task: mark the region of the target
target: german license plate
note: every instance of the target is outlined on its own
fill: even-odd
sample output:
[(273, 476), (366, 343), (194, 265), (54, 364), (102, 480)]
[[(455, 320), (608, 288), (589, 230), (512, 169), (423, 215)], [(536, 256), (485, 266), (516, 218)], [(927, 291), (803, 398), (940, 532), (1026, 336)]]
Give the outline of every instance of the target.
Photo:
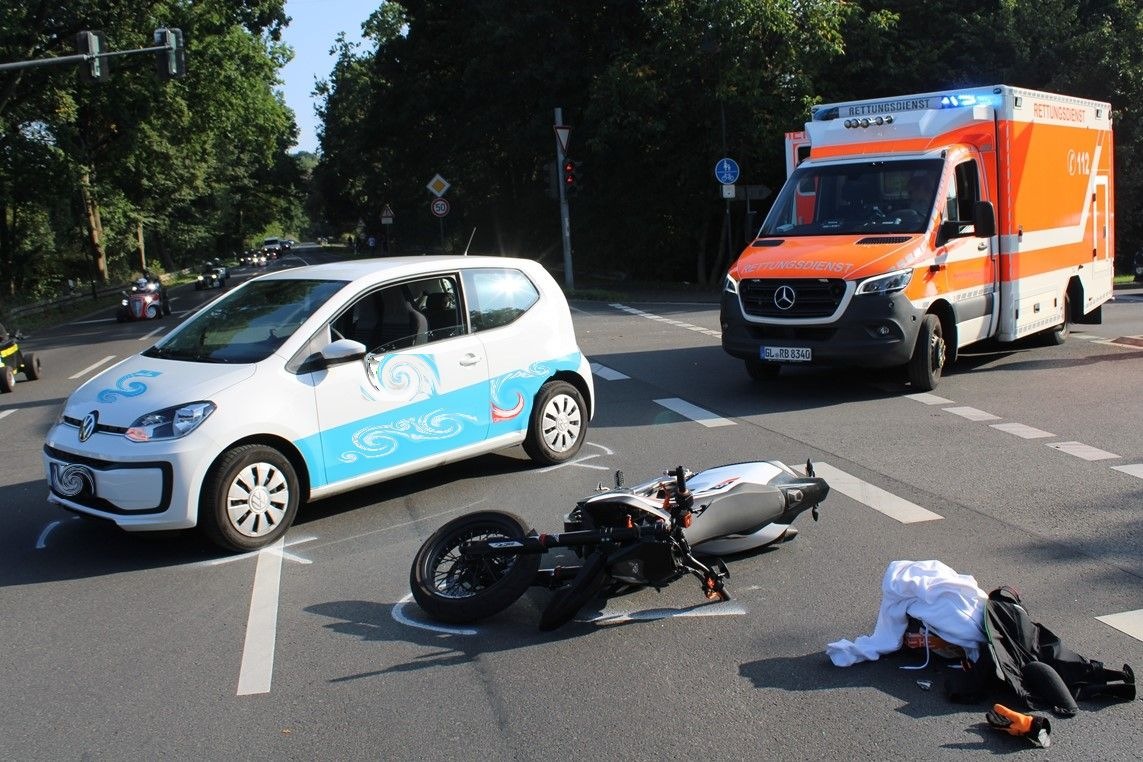
[(812, 359), (812, 352), (811, 348), (805, 347), (777, 347), (765, 346), (761, 348), (761, 359), (770, 361), (783, 362), (810, 362)]

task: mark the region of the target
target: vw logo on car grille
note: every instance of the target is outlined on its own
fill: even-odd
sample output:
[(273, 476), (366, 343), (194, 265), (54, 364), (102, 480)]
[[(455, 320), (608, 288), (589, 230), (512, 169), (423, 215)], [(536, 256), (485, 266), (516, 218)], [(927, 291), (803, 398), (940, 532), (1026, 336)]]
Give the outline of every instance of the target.
[(74, 497), (85, 492), (90, 495), (95, 495), (95, 481), (94, 474), (88, 467), (74, 464), (63, 466), (53, 464), (52, 472), (54, 489), (60, 495), (66, 497)]
[(788, 285), (781, 285), (775, 292), (773, 299), (775, 306), (781, 310), (789, 310), (794, 306), (796, 297), (795, 289)]
[(81, 422), (79, 429), (79, 438), (80, 442), (86, 442), (93, 434), (97, 425), (98, 415), (98, 411), (93, 411), (85, 416)]

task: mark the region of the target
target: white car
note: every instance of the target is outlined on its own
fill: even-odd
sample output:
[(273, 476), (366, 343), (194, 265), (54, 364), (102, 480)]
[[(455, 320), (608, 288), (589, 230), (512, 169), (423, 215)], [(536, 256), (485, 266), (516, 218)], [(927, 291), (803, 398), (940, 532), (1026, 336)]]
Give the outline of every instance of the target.
[(93, 377), (72, 393), (46, 439), (43, 457), (50, 501), (73, 511), (110, 520), (129, 531), (200, 528), (221, 547), (241, 551), (267, 546), (286, 533), (302, 503), (517, 444), (538, 464), (556, 464), (570, 459), (581, 449), (593, 411), (594, 391), (589, 364), (577, 344), (566, 299), (554, 279), (535, 261), (508, 258), (427, 256), (368, 260), (304, 267), (260, 276), (215, 300), (150, 348)]

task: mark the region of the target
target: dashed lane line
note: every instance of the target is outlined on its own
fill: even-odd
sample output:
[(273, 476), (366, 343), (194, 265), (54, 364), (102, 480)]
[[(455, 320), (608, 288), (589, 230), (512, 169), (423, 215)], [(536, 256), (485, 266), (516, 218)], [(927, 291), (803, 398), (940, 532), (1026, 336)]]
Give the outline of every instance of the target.
[(8, 409), (6, 410), (0, 411), (0, 419), (2, 419), (16, 411), (13, 409)]
[(115, 355), (110, 355), (105, 357), (93, 364), (69, 377), (69, 380), (74, 380), (79, 378), (107, 363), (115, 358)]
[(991, 427), (1014, 435), (1026, 439), (1031, 439), (1056, 437), (1056, 435), (1027, 425), (1013, 422), (992, 424)]
[(591, 363), (590, 367), (593, 374), (601, 379), (609, 381), (620, 380), (628, 380), (630, 377), (618, 371), (602, 365), (598, 363)]
[(627, 313), (633, 315), (682, 328), (706, 335), (721, 338), (721, 331), (710, 329), (685, 322), (668, 318), (631, 307), (618, 303), (609, 304), (610, 307)]
[(653, 400), (658, 404), (706, 427), (710, 428), (736, 425), (734, 421), (729, 420), (679, 398), (667, 398)]
[(1101, 616), (1096, 617), (1096, 619), (1138, 640), (1143, 641), (1143, 609), (1136, 610)]
[(1112, 466), (1112, 469), (1140, 478), (1143, 478), (1143, 464), (1127, 464), (1129, 465), (1116, 466)]
[(1000, 416), (995, 415), (972, 407), (965, 406), (944, 408), (943, 411), (963, 417), (969, 420), (976, 421), (999, 420)]
[(1047, 443), (1047, 447), (1056, 449), (1087, 461), (1092, 461), (1112, 459), (1119, 459), (1121, 456), (1075, 441), (1069, 441), (1067, 442), (1059, 442)]
[(943, 519), (941, 515), (928, 510), (849, 474), (826, 463), (821, 462), (813, 464), (816, 475), (825, 479), (832, 491), (836, 491), (902, 523), (915, 523)]

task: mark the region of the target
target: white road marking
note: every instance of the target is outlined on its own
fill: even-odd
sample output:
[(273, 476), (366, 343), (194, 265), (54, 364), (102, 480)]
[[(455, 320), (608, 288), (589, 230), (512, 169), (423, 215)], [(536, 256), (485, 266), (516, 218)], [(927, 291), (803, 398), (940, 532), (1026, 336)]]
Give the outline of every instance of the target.
[(63, 522), (56, 520), (49, 523), (42, 531), (38, 538), (35, 546), (37, 550), (45, 548), (48, 535), (58, 526)]
[(139, 341), (144, 341), (155, 335), (165, 331), (167, 328), (166, 326), (162, 326), (142, 336), (137, 339)]
[(906, 398), (914, 400), (926, 405), (935, 405), (952, 404), (954, 401), (929, 393), (906, 394)]
[(268, 693), (271, 685), (276, 637), (276, 628), (281, 571), (283, 539), (281, 538), (270, 546), (259, 551), (238, 685), (237, 695), (246, 695)]
[(1121, 458), (1121, 456), (1075, 441), (1059, 442), (1047, 443), (1046, 446), (1088, 461), (1092, 461)]
[(583, 619), (577, 617), (576, 621), (596, 624), (600, 626), (606, 626), (633, 621), (651, 621), (669, 618), (743, 615), (747, 612), (740, 604), (729, 602), (710, 603), (682, 609), (666, 608), (659, 608), (636, 611), (615, 611), (605, 610), (592, 617)]
[(611, 381), (616, 380), (628, 380), (630, 377), (620, 372), (597, 363), (591, 363), (590, 367), (593, 374), (605, 380)]
[(1127, 464), (1129, 465), (1117, 466), (1113, 466), (1112, 469), (1140, 478), (1143, 478), (1143, 464)]
[(69, 380), (75, 380), (114, 359), (115, 355), (109, 355), (88, 367), (69, 377)]
[(8, 409), (6, 410), (0, 411), (0, 420), (10, 415), (16, 411), (13, 409)]
[(975, 421), (998, 420), (1000, 417), (972, 407), (962, 406), (964, 407), (956, 407), (944, 408), (944, 411)]
[(618, 303), (608, 305), (612, 308), (626, 312), (633, 315), (643, 317), (654, 321), (661, 322), (674, 326), (680, 327), (707, 335), (721, 338), (721, 332), (714, 330), (661, 316)]
[(287, 542), (280, 545), (276, 543), (268, 548), (261, 550), (195, 562), (189, 566), (216, 566), (244, 560), (256, 556), (265, 551), (272, 551), (276, 553), (282, 558), (309, 565), (310, 560), (286, 552), (281, 548), (297, 545), (316, 540), (314, 536), (303, 536), (305, 537), (294, 538)]
[(830, 488), (864, 504), (902, 523), (914, 523), (942, 519), (942, 516), (859, 479), (826, 463), (814, 463), (816, 475), (825, 479)]
[(1096, 619), (1112, 627), (1121, 631), (1138, 640), (1143, 641), (1143, 609), (1096, 617)]
[(653, 400), (658, 404), (708, 428), (736, 425), (733, 421), (720, 417), (713, 413), (678, 398), (665, 398)]
[(1017, 436), (1026, 439), (1034, 439), (1039, 438), (1054, 437), (1054, 434), (1044, 431), (1023, 424), (1011, 422), (1013, 423), (990, 424), (991, 427)]
[(414, 619), (405, 615), (404, 608), (414, 597), (409, 593), (391, 608), (391, 616), (396, 622), (412, 627), (446, 634), (471, 636), (479, 633), (476, 629), (431, 624)]

